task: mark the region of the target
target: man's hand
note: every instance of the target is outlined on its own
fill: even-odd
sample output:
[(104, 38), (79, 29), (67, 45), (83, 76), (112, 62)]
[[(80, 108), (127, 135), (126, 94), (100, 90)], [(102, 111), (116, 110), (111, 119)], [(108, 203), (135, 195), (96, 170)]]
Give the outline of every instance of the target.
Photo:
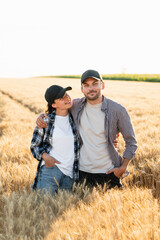
[(124, 171), (121, 167), (119, 168), (114, 168), (111, 170), (105, 173), (108, 174), (109, 174), (113, 172), (116, 177), (119, 178), (122, 176), (125, 171), (125, 169)]
[(128, 164), (130, 160), (128, 159), (123, 159), (123, 163), (122, 163), (121, 167), (117, 168), (114, 168), (107, 172), (105, 173), (108, 174), (109, 174), (113, 172), (116, 177), (120, 178), (125, 172), (127, 168)]
[(36, 121), (36, 125), (40, 128), (46, 128), (47, 127), (47, 123), (42, 119), (45, 117), (49, 118), (48, 117), (46, 114), (43, 113), (39, 115)]
[(45, 166), (48, 167), (54, 167), (55, 165), (55, 163), (60, 164), (60, 162), (56, 160), (56, 159), (52, 157), (48, 154), (47, 153), (43, 153), (42, 155), (42, 159), (43, 158), (45, 162)]

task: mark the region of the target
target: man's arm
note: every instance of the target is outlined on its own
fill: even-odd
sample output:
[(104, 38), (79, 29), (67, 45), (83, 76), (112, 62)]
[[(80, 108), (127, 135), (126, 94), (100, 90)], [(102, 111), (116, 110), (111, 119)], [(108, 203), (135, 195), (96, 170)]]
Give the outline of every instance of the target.
[(135, 154), (137, 147), (137, 142), (135, 138), (135, 134), (133, 128), (130, 117), (128, 113), (124, 107), (122, 107), (119, 112), (118, 121), (118, 128), (122, 135), (125, 142), (125, 149), (123, 155), (123, 160), (121, 165), (119, 168), (115, 168), (107, 172), (106, 174), (108, 174), (112, 172), (114, 173), (116, 177), (120, 178), (126, 172), (127, 168), (128, 165), (130, 161)]
[(123, 158), (131, 160), (135, 154), (135, 153), (137, 149), (137, 142), (135, 136), (134, 130), (132, 125), (130, 117), (126, 109), (123, 107), (119, 113), (119, 117), (118, 126), (119, 130), (121, 133), (125, 142), (125, 149), (123, 154)]

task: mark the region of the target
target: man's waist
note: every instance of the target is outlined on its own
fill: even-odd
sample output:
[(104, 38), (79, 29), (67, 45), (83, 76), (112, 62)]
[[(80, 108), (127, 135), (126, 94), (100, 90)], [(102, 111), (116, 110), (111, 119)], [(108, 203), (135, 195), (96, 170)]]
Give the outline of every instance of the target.
[(94, 168), (96, 167), (93, 168), (89, 167), (91, 168), (84, 166), (86, 167), (82, 166), (79, 166), (79, 170), (85, 172), (96, 174), (99, 174), (97, 173), (101, 174), (105, 173), (115, 167), (114, 166), (112, 163), (112, 165), (108, 167), (98, 168), (100, 167)]

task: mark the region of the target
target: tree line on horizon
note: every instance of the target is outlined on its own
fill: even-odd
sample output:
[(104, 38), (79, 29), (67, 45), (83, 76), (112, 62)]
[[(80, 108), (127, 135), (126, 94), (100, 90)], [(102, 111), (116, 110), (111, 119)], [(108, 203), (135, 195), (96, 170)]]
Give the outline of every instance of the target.
[[(137, 81), (141, 82), (139, 81), (148, 82), (160, 82), (160, 74), (102, 74), (102, 78), (105, 80), (113, 80), (130, 81)], [(82, 76), (80, 75), (56, 75), (58, 76), (54, 75), (56, 76), (42, 76), (40, 77), (51, 78), (73, 78), (77, 79), (78, 77), (78, 79)]]

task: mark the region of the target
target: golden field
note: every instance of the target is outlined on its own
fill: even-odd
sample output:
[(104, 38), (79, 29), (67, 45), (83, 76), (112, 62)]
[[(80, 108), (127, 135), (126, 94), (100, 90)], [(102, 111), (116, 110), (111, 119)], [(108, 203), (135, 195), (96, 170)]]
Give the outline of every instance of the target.
[[(136, 156), (129, 165), (130, 176), (122, 180), (124, 186), (123, 190), (113, 189), (106, 192), (105, 189), (94, 189), (92, 192), (84, 186), (80, 186), (71, 193), (60, 191), (54, 198), (49, 195), (41, 196), (37, 193), (31, 191), (30, 187), (33, 181), (36, 172), (37, 160), (32, 157), (29, 149), (33, 131), (38, 113), (45, 111), (46, 104), (44, 98), (44, 93), (47, 87), (53, 84), (58, 84), (64, 86), (72, 86), (73, 90), (69, 93), (74, 98), (83, 96), (80, 90), (80, 79), (41, 78), (30, 78), (26, 79), (0, 79), (0, 107), (1, 111), (0, 120), (0, 224), (0, 240), (23, 240), (42, 239), (49, 240), (53, 239), (58, 240), (126, 240), (130, 239), (135, 240), (147, 240), (152, 239), (156, 240), (160, 239), (160, 94), (160, 83), (137, 82), (105, 81), (106, 87), (103, 94), (107, 97), (120, 103), (127, 108), (132, 120), (138, 143), (138, 148)], [(121, 135), (119, 141), (119, 151), (122, 153), (124, 145)]]

